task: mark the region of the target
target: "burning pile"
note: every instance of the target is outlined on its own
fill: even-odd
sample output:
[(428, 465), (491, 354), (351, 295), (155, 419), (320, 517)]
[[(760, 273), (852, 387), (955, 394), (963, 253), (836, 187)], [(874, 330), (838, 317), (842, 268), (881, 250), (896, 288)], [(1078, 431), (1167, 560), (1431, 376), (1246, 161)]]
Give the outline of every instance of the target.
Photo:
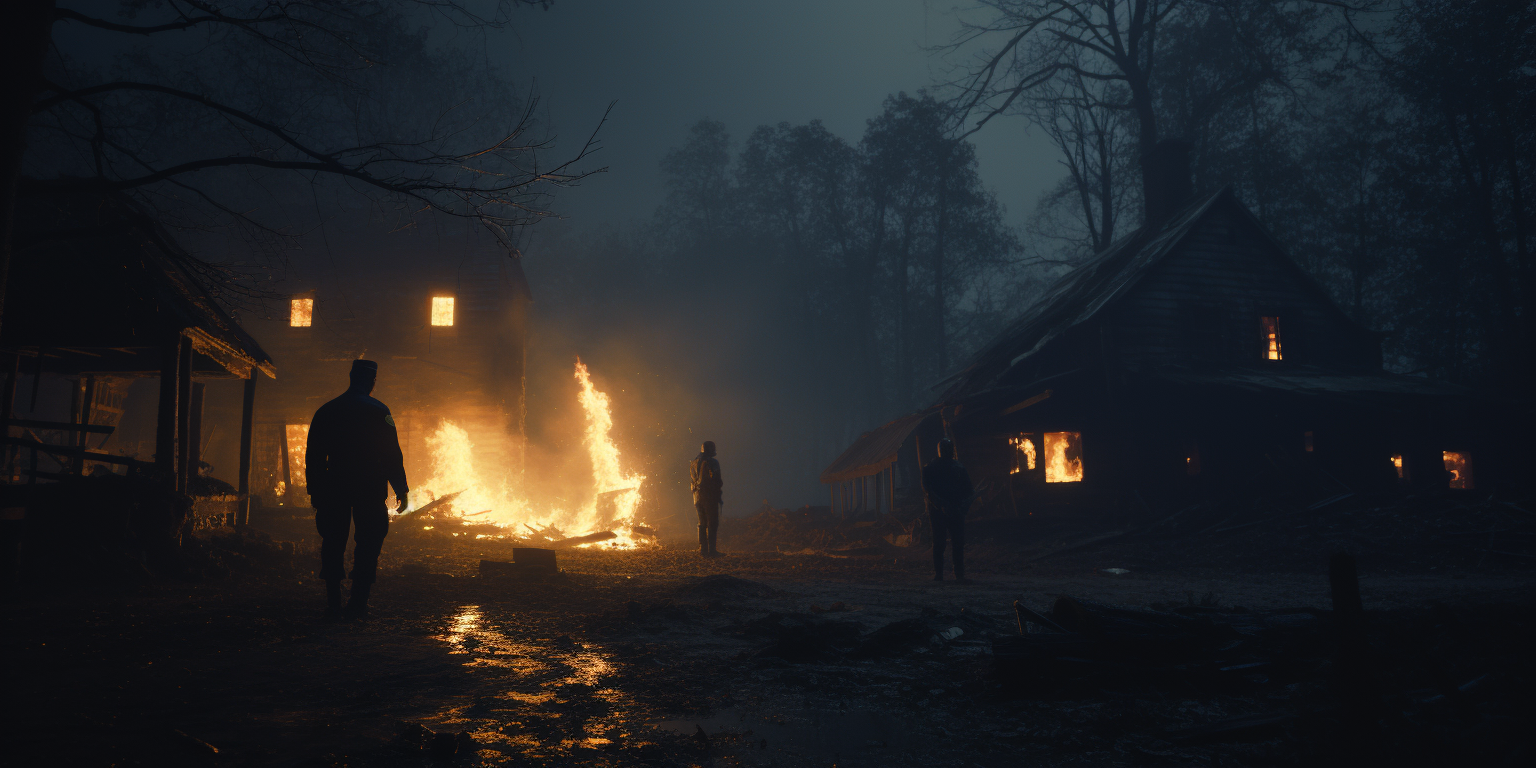
[(644, 475), (623, 472), (620, 452), (610, 435), (613, 425), (609, 396), (593, 386), (587, 366), (578, 360), (575, 367), (578, 395), (585, 417), (584, 446), (592, 464), (591, 499), (578, 507), (536, 506), (522, 489), (514, 487), (509, 473), (482, 465), (468, 430), (446, 418), (427, 439), (432, 471), (428, 479), (412, 489), (410, 506), (401, 521), (419, 530), (448, 532), (452, 536), (519, 539), (548, 544), (634, 548), (654, 534), (635, 518), (639, 512)]

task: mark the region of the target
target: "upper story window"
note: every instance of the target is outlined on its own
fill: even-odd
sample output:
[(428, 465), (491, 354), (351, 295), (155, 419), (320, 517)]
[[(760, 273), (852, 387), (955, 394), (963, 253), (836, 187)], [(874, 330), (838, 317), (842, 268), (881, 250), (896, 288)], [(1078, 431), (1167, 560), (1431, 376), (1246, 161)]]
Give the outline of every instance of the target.
[(313, 318), (314, 298), (293, 298), (290, 303), (290, 327), (311, 327)]
[(433, 296), (431, 310), (431, 326), (454, 326), (454, 313), (455, 299), (451, 296)]
[(1266, 360), (1282, 360), (1282, 353), (1280, 327), (1280, 318), (1276, 316), (1261, 317), (1261, 331), (1265, 345), (1264, 354)]

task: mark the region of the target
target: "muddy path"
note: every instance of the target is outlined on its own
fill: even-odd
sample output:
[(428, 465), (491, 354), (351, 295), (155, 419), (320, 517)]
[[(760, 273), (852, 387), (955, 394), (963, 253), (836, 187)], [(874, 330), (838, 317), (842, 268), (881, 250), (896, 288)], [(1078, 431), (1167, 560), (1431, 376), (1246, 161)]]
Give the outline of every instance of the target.
[[(1134, 689), (1042, 698), (1010, 696), (992, 676), (986, 636), (1017, 632), (1009, 607), (1016, 598), (1042, 611), (1057, 593), (1134, 606), (1202, 601), (1256, 609), (1328, 605), (1328, 583), (1318, 574), (1229, 575), (1171, 570), (1145, 574), (991, 572), (977, 563), (977, 584), (932, 583), (918, 559), (743, 553), (705, 562), (684, 549), (562, 553), (563, 576), (529, 580), (480, 578), (478, 559), (511, 559), (496, 543), (389, 541), (371, 622), (322, 623), (317, 584), (304, 568), (258, 570), (207, 583), (95, 584), (91, 590), (35, 588), (6, 607), (6, 740), (21, 765), (405, 766), (436, 765), (966, 765), (1261, 764), (1302, 760), (1296, 746), (1270, 741), (1171, 748), (1155, 736), (1172, 728), (1264, 710), (1271, 700), (1299, 695), (1295, 690), (1257, 688), (1232, 695)], [(1466, 606), (1528, 603), (1533, 579), (1524, 573), (1465, 573), (1452, 575), (1367, 575), (1362, 582), (1367, 608), (1379, 613), (1417, 610), (1433, 603)], [(884, 626), (920, 621), (922, 627), (970, 627), (952, 642), (917, 643), (861, 658), (847, 650)]]

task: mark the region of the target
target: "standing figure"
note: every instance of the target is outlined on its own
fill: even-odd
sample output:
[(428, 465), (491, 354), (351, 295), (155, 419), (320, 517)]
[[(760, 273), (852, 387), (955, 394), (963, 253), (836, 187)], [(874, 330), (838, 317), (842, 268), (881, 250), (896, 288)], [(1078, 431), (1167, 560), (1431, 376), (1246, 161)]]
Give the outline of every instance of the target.
[(701, 447), (701, 451), (692, 461), (690, 467), (690, 483), (699, 519), (699, 540), (701, 557), (717, 557), (716, 543), (721, 505), (723, 500), (720, 464), (715, 457), (716, 449), (713, 441), (705, 441)]
[(938, 442), (939, 456), (923, 468), (922, 483), (933, 534), (934, 581), (943, 581), (946, 537), (953, 541), (953, 564), (956, 580), (961, 583), (969, 583), (964, 574), (964, 533), (965, 517), (973, 495), (973, 487), (967, 471), (954, 457), (954, 443), (945, 437)]
[[(388, 407), (370, 396), (375, 384), (378, 367), (374, 361), (354, 360), (350, 373), (350, 386), (345, 393), (321, 406), (313, 417), (307, 440), (306, 483), (316, 515), (316, 526), (322, 539), (320, 577), (327, 584), (327, 617), (366, 618), (368, 596), (376, 577), (378, 559), (388, 530), (387, 485), (394, 488), (400, 512), (407, 507), (408, 489), (396, 427)], [(355, 532), (351, 593), (344, 609), (341, 604), (341, 586), (349, 527)]]

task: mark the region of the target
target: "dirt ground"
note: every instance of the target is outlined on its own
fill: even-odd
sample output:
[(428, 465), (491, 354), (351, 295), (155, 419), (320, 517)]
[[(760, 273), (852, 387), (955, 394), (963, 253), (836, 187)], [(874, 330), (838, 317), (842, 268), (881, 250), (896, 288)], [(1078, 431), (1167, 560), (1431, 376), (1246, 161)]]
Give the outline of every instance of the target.
[[(1169, 567), (1110, 575), (1116, 552), (1033, 568), (981, 552), (972, 562), (975, 584), (934, 583), (922, 552), (853, 556), (744, 551), (705, 561), (681, 545), (628, 552), (562, 550), (558, 577), (481, 578), (479, 560), (512, 560), (509, 546), (494, 541), (388, 539), (370, 622), (322, 622), (321, 589), (313, 577), (314, 542), (301, 522), (273, 527), (276, 537), (296, 540), (291, 559), (255, 564), (204, 581), (125, 580), (64, 587), (43, 576), (31, 576), (5, 608), (5, 739), (8, 765), (197, 766), (638, 765), (675, 766), (1042, 766), (1318, 764), (1325, 742), (1309, 737), (1306, 722), (1246, 739), (1196, 742), (1168, 735), (1227, 718), (1306, 706), (1325, 695), (1312, 680), (1264, 680), (1220, 692), (1125, 683), (1080, 690), (1029, 691), (995, 672), (987, 637), (1018, 633), (1013, 600), (1043, 612), (1060, 593), (1125, 606), (1211, 605), (1263, 610), (1331, 605), (1323, 566), (1277, 573)], [(1495, 562), (1424, 574), (1374, 571), (1367, 564), (1360, 583), (1377, 649), (1403, 670), (1438, 652), (1441, 672), (1457, 682), (1479, 680), (1458, 715), (1488, 748), (1467, 750), (1465, 764), (1517, 764), (1530, 755), (1511, 739), (1532, 711), (1516, 692), (1532, 681), (1528, 653), (1534, 573)], [(882, 626), (913, 619), (971, 629), (967, 635), (870, 656), (818, 644), (818, 633), (867, 638)], [(1467, 630), (1445, 641), (1446, 610)], [(807, 627), (809, 636), (780, 633), (789, 624)], [(1400, 689), (1421, 685), (1394, 671)]]

